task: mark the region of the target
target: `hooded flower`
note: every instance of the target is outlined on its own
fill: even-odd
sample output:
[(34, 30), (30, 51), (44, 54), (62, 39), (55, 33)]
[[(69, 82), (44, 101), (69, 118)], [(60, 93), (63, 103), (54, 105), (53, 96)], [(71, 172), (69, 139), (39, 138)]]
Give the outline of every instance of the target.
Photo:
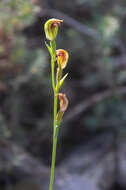
[(68, 100), (65, 94), (59, 93), (58, 95), (60, 103), (60, 111), (65, 112), (68, 106)]
[(49, 19), (45, 24), (44, 27), (46, 38), (51, 41), (54, 40), (55, 40), (56, 37), (58, 32), (58, 28), (63, 21), (64, 20), (58, 20), (60, 19), (51, 18), (53, 19)]
[(62, 49), (58, 49), (56, 52), (57, 57), (57, 61), (58, 65), (61, 69), (64, 69), (66, 67), (68, 60), (69, 56), (67, 51)]
[(62, 119), (64, 113), (67, 109), (68, 105), (68, 100), (65, 94), (59, 93), (58, 95), (59, 99), (60, 103), (59, 101), (60, 105), (60, 109), (57, 115), (57, 122), (59, 122), (60, 123)]

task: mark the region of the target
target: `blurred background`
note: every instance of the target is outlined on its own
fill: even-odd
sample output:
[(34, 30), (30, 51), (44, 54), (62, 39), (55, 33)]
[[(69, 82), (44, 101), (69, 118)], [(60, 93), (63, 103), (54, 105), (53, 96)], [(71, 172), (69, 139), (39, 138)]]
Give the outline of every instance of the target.
[(50, 57), (48, 51), (45, 47), (45, 37), (43, 27), (46, 20), (50, 18), (64, 19), (57, 38), (57, 48), (63, 48), (67, 50), (70, 56), (68, 65), (65, 71), (70, 73), (63, 85), (62, 92), (66, 93), (69, 99), (69, 106), (68, 110), (65, 114), (60, 131), (57, 150), (55, 184), (55, 190), (126, 190), (126, 1), (120, 0), (70, 0), (66, 1), (54, 0), (0, 0), (0, 190), (47, 190), (49, 184), (52, 138), (53, 96), (51, 84), (50, 67)]

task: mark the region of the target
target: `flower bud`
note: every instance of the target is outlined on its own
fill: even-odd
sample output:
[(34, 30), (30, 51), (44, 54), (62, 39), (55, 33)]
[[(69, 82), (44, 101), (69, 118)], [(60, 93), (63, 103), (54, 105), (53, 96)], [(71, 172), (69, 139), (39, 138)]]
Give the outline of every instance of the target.
[(59, 93), (58, 95), (60, 103), (60, 110), (61, 112), (65, 112), (67, 110), (68, 104), (68, 100), (65, 94)]
[(67, 51), (62, 49), (58, 49), (57, 51), (56, 49), (57, 60), (58, 66), (62, 69), (64, 69), (66, 67), (68, 60), (69, 56)]
[(60, 103), (60, 109), (57, 115), (57, 122), (59, 125), (61, 121), (64, 113), (66, 110), (68, 106), (68, 100), (65, 94), (59, 93), (58, 95)]
[(53, 19), (49, 19), (45, 24), (44, 27), (46, 38), (51, 41), (54, 40), (55, 40), (56, 37), (58, 32), (58, 28), (61, 22), (63, 22), (63, 20), (58, 20), (60, 19), (51, 18)]

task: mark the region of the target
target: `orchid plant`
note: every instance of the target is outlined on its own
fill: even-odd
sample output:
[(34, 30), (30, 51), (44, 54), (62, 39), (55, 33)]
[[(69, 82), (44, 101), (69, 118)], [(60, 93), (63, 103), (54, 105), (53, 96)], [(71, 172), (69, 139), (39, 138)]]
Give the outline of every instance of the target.
[[(65, 74), (63, 77), (63, 71), (67, 65), (68, 60), (69, 56), (67, 51), (63, 49), (60, 49), (56, 50), (56, 44), (55, 40), (57, 36), (59, 27), (63, 20), (53, 18), (46, 21), (46, 22), (44, 26), (45, 36), (46, 34), (46, 39), (49, 40), (50, 43), (45, 43), (47, 47), (51, 57), (51, 66), (52, 82), (52, 86), (54, 94), (54, 107), (53, 134), (53, 138), (52, 157), (51, 170), (50, 183), (49, 190), (53, 190), (54, 174), (55, 167), (56, 153), (57, 140), (59, 128), (61, 123), (64, 112), (67, 110), (68, 104), (68, 100), (65, 94), (61, 93), (59, 93), (59, 91), (62, 85), (68, 74)], [(60, 108), (58, 112), (58, 99), (59, 101)], [(57, 71), (55, 75), (55, 68), (57, 66)]]

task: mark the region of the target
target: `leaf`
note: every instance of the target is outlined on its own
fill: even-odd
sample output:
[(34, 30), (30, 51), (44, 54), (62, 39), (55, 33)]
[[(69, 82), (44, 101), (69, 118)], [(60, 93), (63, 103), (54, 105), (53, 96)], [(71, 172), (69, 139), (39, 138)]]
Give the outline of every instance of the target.
[(68, 75), (68, 73), (64, 75), (64, 76), (60, 81), (59, 87), (60, 86), (61, 87), (64, 81)]
[(48, 45), (46, 41), (45, 40), (45, 44), (51, 56), (52, 56), (52, 50), (50, 46)]

